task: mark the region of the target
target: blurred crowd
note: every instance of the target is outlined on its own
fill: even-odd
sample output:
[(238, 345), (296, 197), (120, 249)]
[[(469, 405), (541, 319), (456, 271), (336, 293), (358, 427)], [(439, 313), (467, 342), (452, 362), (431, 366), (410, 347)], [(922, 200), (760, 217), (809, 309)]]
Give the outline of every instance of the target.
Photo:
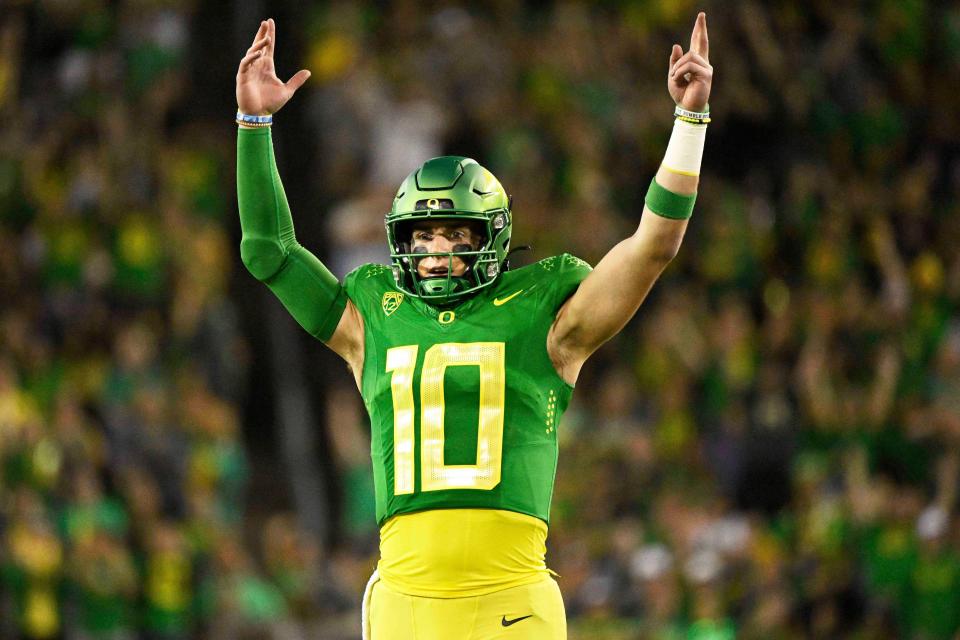
[[(314, 76), (295, 98), (304, 118), (277, 117), (278, 156), (291, 156), (302, 139), (315, 154), (308, 180), (284, 179), (287, 191), (308, 194), (326, 222), (327, 247), (308, 244), (341, 276), (362, 262), (386, 260), (382, 216), (399, 181), (426, 158), (447, 152), (473, 156), (492, 170), (515, 198), (514, 245), (533, 244), (518, 264), (568, 250), (593, 263), (637, 226), (644, 192), (666, 149), (672, 111), (664, 80), (671, 43), (686, 45), (697, 9), (707, 10), (715, 75), (701, 192), (684, 246), (632, 323), (587, 363), (565, 420), (547, 556), (564, 590), (572, 639), (952, 638), (960, 627), (960, 521), (956, 514), (960, 442), (960, 92), (960, 7), (917, 0), (703, 3), (687, 0), (539, 3), (500, 0), (491, 3), (335, 2), (296, 7), (297, 21), (278, 21), (278, 55), (291, 50)], [(240, 267), (232, 176), (232, 103), (219, 121), (191, 115), (200, 24), (195, 0), (8, 2), (0, 19), (0, 476), (0, 638), (357, 638), (360, 592), (377, 559), (366, 419), (347, 372), (331, 372), (323, 415), (337, 468), (335, 545), (306, 531), (293, 511), (252, 515), (266, 496), (249, 491), (253, 456), (270, 456), (244, 445), (244, 409), (256, 369), (231, 286), (260, 287)], [(252, 38), (260, 15), (233, 26)], [(237, 61), (250, 43), (234, 42)]]
[(235, 223), (230, 104), (224, 126), (188, 121), (173, 129), (168, 120), (191, 100), (187, 74), (192, 14), (189, 2), (6, 2), (0, 16), (0, 112), (4, 121), (0, 155), (0, 638), (155, 639), (274, 637), (276, 632), (337, 610), (336, 599), (322, 598), (321, 548), (290, 513), (269, 513), (252, 527), (245, 517), (250, 463), (241, 435), (241, 408), (247, 392), (250, 350), (228, 288), (238, 261), (230, 230)]

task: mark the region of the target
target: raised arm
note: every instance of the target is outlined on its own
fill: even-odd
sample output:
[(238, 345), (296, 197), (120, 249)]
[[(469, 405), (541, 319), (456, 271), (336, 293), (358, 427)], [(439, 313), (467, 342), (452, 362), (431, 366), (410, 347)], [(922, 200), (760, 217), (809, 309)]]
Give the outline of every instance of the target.
[[(361, 316), (347, 297), (336, 277), (309, 251), (296, 241), (291, 214), (277, 168), (273, 150), (270, 125), (238, 125), (237, 166), (238, 203), (242, 230), (241, 259), (250, 273), (268, 286), (302, 327), (343, 357), (357, 374), (362, 367), (363, 347), (363, 329)], [(276, 76), (273, 61), (276, 23), (271, 19), (261, 23), (253, 44), (239, 64), (236, 94), (239, 112), (246, 115), (269, 116), (279, 110), (311, 74), (302, 69), (285, 84)]]
[[(571, 384), (575, 381), (584, 362), (597, 348), (621, 330), (635, 313), (666, 266), (677, 253), (685, 232), (699, 181), (699, 169), (707, 118), (678, 118), (664, 161), (649, 189), (638, 230), (611, 249), (561, 308), (548, 336), (548, 351), (559, 373)], [(669, 61), (668, 90), (675, 103), (686, 111), (702, 114), (707, 111), (713, 69), (708, 61), (708, 43), (706, 17), (701, 11), (692, 32), (690, 49), (685, 55), (679, 45), (674, 43)]]

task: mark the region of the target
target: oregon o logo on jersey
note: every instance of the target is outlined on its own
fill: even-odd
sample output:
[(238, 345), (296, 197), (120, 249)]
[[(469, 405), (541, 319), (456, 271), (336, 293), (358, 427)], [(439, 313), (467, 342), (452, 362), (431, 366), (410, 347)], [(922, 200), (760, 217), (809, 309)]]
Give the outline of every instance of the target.
[(389, 291), (384, 293), (381, 304), (385, 315), (389, 316), (397, 310), (402, 303), (404, 298), (404, 293), (393, 291)]

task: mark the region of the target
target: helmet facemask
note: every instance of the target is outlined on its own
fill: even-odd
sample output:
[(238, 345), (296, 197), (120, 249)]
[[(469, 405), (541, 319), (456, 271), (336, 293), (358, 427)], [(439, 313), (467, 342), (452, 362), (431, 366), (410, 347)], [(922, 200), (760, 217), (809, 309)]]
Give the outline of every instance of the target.
[[(503, 265), (495, 245), (499, 235), (493, 224), (501, 225), (499, 231), (503, 231), (509, 212), (503, 211), (499, 219), (446, 210), (438, 210), (421, 217), (387, 222), (387, 233), (393, 261), (393, 273), (399, 287), (405, 291), (437, 306), (444, 306), (458, 302), (493, 282), (499, 275)], [(412, 247), (413, 221), (434, 219), (439, 222), (456, 224), (469, 221), (475, 223), (480, 242), (476, 248), (466, 243), (454, 245), (448, 252), (428, 252), (425, 247)], [(447, 257), (447, 268), (445, 275), (422, 276), (418, 269), (419, 262), (426, 257)], [(454, 275), (454, 258), (459, 258), (466, 267), (461, 275)]]
[[(393, 272), (398, 288), (429, 303), (439, 306), (454, 304), (493, 283), (502, 271), (508, 251), (512, 226), (509, 197), (491, 173), (469, 158), (449, 156), (430, 160), (408, 177), (401, 186), (385, 221), (388, 243), (393, 264)], [(454, 224), (473, 223), (483, 239), (477, 248), (457, 245), (448, 252), (433, 253), (412, 250), (413, 223), (426, 220), (441, 221)], [(444, 276), (422, 277), (416, 268), (419, 261), (429, 256), (448, 257), (448, 269)], [(461, 260), (468, 266), (462, 275), (453, 276), (454, 257)]]

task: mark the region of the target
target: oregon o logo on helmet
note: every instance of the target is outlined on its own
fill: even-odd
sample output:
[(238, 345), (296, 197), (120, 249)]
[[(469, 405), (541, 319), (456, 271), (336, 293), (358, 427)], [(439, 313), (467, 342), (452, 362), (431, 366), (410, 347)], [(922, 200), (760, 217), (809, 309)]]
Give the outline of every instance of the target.
[(439, 200), (435, 198), (430, 198), (427, 203), (427, 207), (430, 209), (438, 209), (439, 207)]

